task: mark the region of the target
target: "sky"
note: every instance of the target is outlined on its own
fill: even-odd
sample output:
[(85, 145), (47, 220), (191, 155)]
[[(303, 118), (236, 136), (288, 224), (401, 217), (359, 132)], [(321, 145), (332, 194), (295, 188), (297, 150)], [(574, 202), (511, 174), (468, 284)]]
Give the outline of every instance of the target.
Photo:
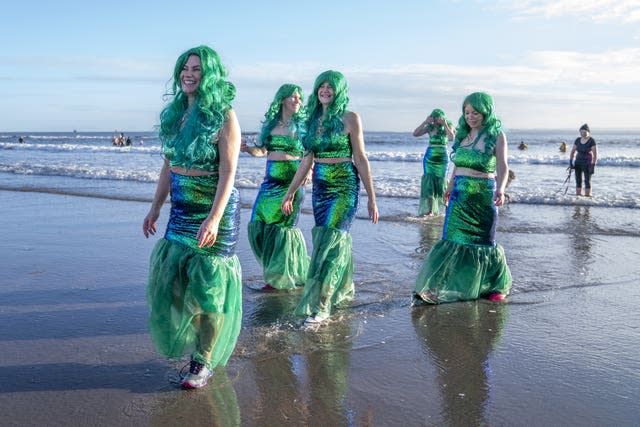
[(183, 51), (203, 43), (217, 50), (238, 92), (233, 105), (243, 131), (255, 131), (280, 84), (287, 82), (299, 84), (308, 96), (316, 76), (327, 69), (341, 70), (349, 83), (349, 109), (360, 114), (365, 131), (411, 132), (435, 108), (442, 108), (455, 123), (460, 116), (462, 100), (471, 92), (484, 91), (494, 96), (496, 113), (507, 129), (577, 129), (585, 121), (593, 129), (639, 129), (640, 85), (640, 0), (395, 0), (325, 0), (321, 2), (264, 0), (248, 1), (193, 0), (182, 2), (158, 0), (112, 0), (103, 2), (18, 0), (4, 3), (0, 31), (0, 131), (153, 131), (164, 103), (175, 61)]

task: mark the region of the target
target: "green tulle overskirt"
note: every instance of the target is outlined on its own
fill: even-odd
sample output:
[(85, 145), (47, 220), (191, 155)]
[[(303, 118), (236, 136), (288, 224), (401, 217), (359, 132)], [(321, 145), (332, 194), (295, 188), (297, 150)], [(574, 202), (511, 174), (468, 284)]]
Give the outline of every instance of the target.
[(312, 228), (313, 251), (302, 297), (296, 309), (296, 315), (330, 315), (333, 308), (343, 305), (353, 299), (354, 294), (352, 246), (352, 237), (348, 232), (337, 229), (320, 226)]
[(438, 303), (471, 300), (496, 292), (507, 295), (512, 285), (512, 279), (510, 271), (507, 265), (503, 248), (498, 243), (494, 246), (468, 245), (441, 239), (432, 248), (417, 277), (414, 293), (421, 300), (428, 303)]
[(277, 289), (284, 290), (295, 289), (297, 285), (304, 284), (309, 265), (309, 258), (304, 238), (300, 229), (296, 227), (283, 227), (276, 224), (266, 224), (262, 221), (255, 220), (248, 224), (248, 238), (253, 251), (264, 272), (264, 282)]
[(147, 292), (150, 315), (148, 321), (153, 343), (158, 352), (172, 358), (179, 358), (186, 354), (191, 353), (194, 360), (206, 365), (211, 369), (219, 365), (225, 366), (234, 349), (240, 330), (242, 314), (242, 294), (241, 269), (237, 255), (226, 257), (202, 253), (177, 242), (160, 239), (152, 251)]

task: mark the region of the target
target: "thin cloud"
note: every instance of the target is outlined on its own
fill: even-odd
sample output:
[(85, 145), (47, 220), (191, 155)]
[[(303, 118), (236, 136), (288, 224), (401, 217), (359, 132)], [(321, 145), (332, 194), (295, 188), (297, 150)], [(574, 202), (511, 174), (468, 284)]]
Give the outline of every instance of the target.
[(564, 0), (560, 1), (554, 0), (525, 0), (517, 2), (503, 0), (496, 3), (501, 7), (505, 8), (514, 12), (516, 19), (524, 19), (539, 16), (543, 16), (546, 18), (558, 18), (568, 16), (586, 19), (590, 19), (597, 22), (606, 22), (615, 21), (628, 23), (632, 23), (640, 21), (640, 0)]

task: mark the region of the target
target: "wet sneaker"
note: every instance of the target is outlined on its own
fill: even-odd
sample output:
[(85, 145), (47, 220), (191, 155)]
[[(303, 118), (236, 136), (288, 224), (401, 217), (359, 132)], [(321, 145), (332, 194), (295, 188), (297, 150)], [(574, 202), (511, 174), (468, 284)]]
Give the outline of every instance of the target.
[(329, 314), (315, 314), (317, 315), (313, 315), (306, 318), (305, 323), (310, 324), (319, 324), (323, 322), (329, 318)]
[(504, 301), (506, 299), (506, 295), (502, 294), (498, 292), (493, 292), (487, 296), (487, 298), (489, 301), (496, 302)]
[(263, 291), (273, 291), (277, 289), (275, 288), (269, 284), (265, 284), (261, 289)]
[(214, 373), (204, 365), (196, 361), (191, 360), (189, 372), (183, 380), (182, 383), (182, 387), (186, 389), (197, 389), (205, 386), (213, 374)]

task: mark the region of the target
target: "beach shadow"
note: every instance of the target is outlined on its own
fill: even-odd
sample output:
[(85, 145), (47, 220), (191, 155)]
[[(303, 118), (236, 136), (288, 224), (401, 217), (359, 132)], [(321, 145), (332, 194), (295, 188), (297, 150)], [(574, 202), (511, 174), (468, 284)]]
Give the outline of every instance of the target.
[(159, 362), (151, 361), (142, 363), (118, 365), (97, 365), (73, 363), (57, 363), (26, 366), (5, 366), (0, 368), (0, 393), (24, 393), (44, 391), (61, 391), (111, 389), (122, 389), (137, 393), (152, 393), (162, 391), (166, 391), (168, 366)]
[(469, 302), (420, 307), (412, 309), (412, 321), (416, 335), (425, 353), (436, 368), (438, 381), (444, 403), (442, 419), (446, 420), (446, 425), (456, 426), (471, 425), (490, 425), (485, 418), (485, 412), (488, 406), (491, 387), (491, 367), (489, 356), (500, 338), (504, 324), (509, 312), (508, 304), (494, 304), (483, 301)]
[(140, 334), (148, 334), (147, 321), (148, 311), (145, 303), (140, 302), (140, 304), (116, 307), (76, 309), (28, 312), (24, 313), (7, 313), (0, 315), (0, 321), (3, 326), (0, 330), (0, 341), (80, 338), (88, 337)]

